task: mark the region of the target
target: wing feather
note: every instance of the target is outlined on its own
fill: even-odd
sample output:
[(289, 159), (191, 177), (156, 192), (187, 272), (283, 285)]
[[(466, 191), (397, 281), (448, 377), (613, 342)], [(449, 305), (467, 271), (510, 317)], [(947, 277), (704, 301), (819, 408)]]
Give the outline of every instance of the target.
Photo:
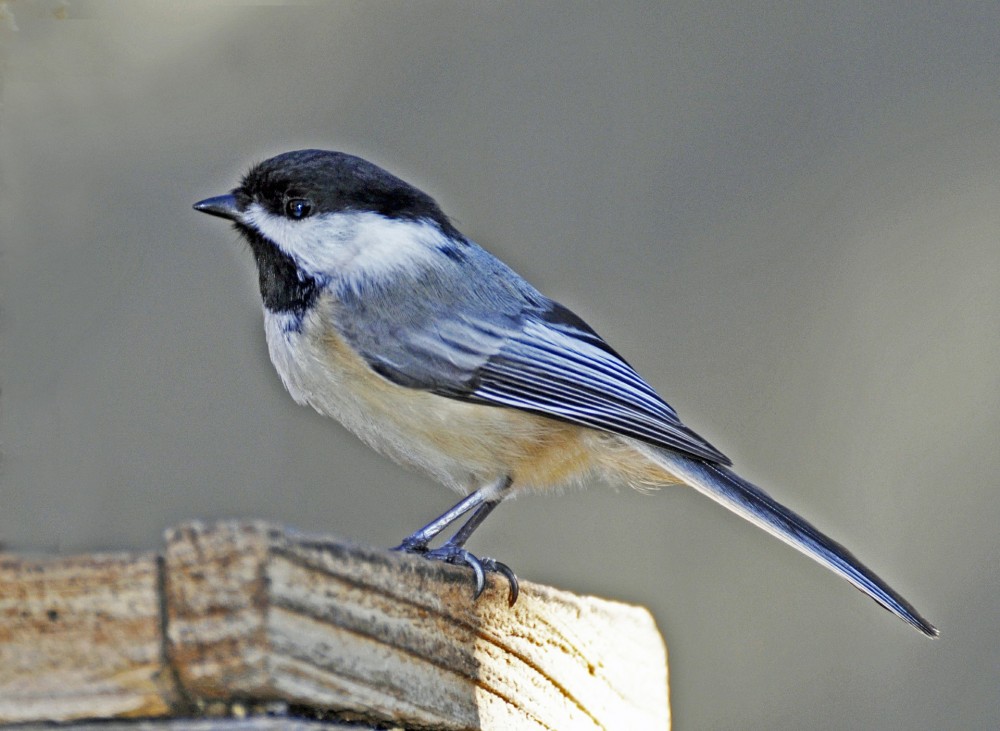
[(600, 430), (617, 433), (714, 463), (730, 465), (728, 458), (681, 422), (674, 410), (587, 324), (568, 309), (544, 297), (483, 250), (471, 249), (465, 267), (478, 267), (472, 274), (454, 263), (454, 270), (432, 268), (409, 277), (400, 276), (365, 290), (344, 287), (338, 291), (338, 324), (342, 334), (377, 373), (400, 385), (434, 392), (451, 398), (523, 410)]
[(476, 370), (472, 389), (462, 398), (521, 409), (593, 428), (622, 434), (719, 464), (730, 465), (728, 458), (681, 422), (672, 408), (619, 356), (602, 341), (595, 343), (593, 331), (577, 331), (564, 327), (554, 327), (542, 317), (528, 316), (521, 328)]

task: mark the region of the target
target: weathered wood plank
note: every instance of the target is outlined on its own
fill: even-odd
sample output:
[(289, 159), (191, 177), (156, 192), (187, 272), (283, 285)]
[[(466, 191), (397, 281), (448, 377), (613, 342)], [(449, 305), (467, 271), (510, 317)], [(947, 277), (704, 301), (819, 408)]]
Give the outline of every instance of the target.
[[(61, 727), (77, 731), (378, 731), (370, 727), (322, 721), (314, 721), (284, 717), (254, 717), (245, 719), (225, 718), (199, 719), (173, 719), (113, 722), (87, 722), (75, 723)], [(17, 731), (52, 731), (52, 726), (48, 724), (17, 725)]]
[(263, 523), (210, 524), (190, 523), (168, 531), (159, 575), (156, 556), (99, 556), (36, 560), (11, 557), (0, 558), (0, 722), (57, 719), (156, 717), (234, 703), (266, 706), (274, 702), (332, 712), (340, 719), (380, 725), (456, 729), (669, 728), (665, 648), (650, 615), (644, 609), (525, 583), (516, 607), (507, 607), (507, 583), (492, 576), (485, 595), (473, 602), (470, 570), (385, 551), (292, 533)]
[(665, 728), (668, 724), (665, 650), (651, 617), (644, 609), (524, 583), (518, 604), (508, 608), (506, 583), (494, 576), (480, 601), (472, 602), (470, 571), (365, 547), (285, 533), (262, 524), (202, 526), (193, 523), (169, 534), (166, 558), (169, 651), (185, 688), (205, 698), (234, 694), (252, 698), (279, 697), (289, 702), (343, 709), (380, 722), (453, 729), (504, 728)]
[(86, 716), (103, 718), (164, 715), (176, 693), (169, 673), (164, 673), (156, 555), (119, 554), (37, 559), (0, 556), (0, 723), (42, 719), (63, 720)]

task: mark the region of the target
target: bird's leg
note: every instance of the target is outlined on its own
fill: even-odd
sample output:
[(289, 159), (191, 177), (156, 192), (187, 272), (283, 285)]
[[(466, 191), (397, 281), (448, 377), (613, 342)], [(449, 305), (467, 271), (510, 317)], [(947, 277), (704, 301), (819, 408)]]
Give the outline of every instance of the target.
[(463, 525), (448, 539), (447, 544), (459, 547), (463, 547), (474, 531), (477, 528), (483, 523), (485, 519), (500, 503), (502, 499), (498, 499), (485, 502), (475, 509), (473, 513)]
[(502, 498), (483, 503), (475, 510), (472, 515), (441, 548), (436, 550), (444, 555), (446, 560), (455, 562), (452, 556), (456, 557), (460, 563), (465, 563), (471, 566), (476, 574), (477, 580), (476, 598), (480, 595), (485, 585), (485, 578), (481, 571), (494, 571), (500, 573), (509, 581), (509, 603), (512, 607), (517, 599), (519, 592), (519, 585), (515, 574), (509, 566), (499, 561), (487, 557), (477, 558), (463, 548), (465, 543), (472, 533), (499, 504)]
[[(420, 554), (427, 558), (470, 567), (476, 575), (476, 599), (480, 596), (485, 587), (485, 571), (494, 571), (502, 574), (509, 582), (509, 602), (511, 606), (515, 603), (519, 593), (518, 581), (513, 571), (505, 564), (490, 558), (478, 558), (464, 548), (466, 541), (503, 499), (505, 491), (510, 487), (511, 481), (508, 476), (499, 482), (480, 489), (466, 497), (445, 513), (404, 540), (395, 550)], [(448, 526), (471, 510), (472, 514), (460, 528), (439, 548), (430, 549), (427, 544)]]
[(439, 534), (469, 511), (482, 506), (486, 501), (484, 494), (485, 490), (481, 489), (468, 495), (443, 514), (406, 538), (397, 546), (392, 549), (409, 553), (426, 553), (428, 549), (428, 544)]

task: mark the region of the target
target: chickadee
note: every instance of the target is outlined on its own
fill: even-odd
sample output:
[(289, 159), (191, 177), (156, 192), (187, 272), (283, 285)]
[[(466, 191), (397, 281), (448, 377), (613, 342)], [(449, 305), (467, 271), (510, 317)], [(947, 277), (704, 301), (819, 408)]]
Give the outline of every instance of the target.
[[(680, 421), (677, 414), (604, 339), (570, 310), (544, 296), (509, 267), (460, 233), (431, 197), (370, 162), (342, 152), (303, 150), (279, 155), (253, 167), (231, 193), (195, 203), (195, 210), (230, 220), (249, 244), (257, 264), (269, 355), (291, 397), (340, 422), (369, 445), (398, 462), (421, 471), (465, 495), (454, 507), (404, 540), (396, 549), (470, 567), (475, 573), (477, 598), (484, 588), (484, 571), (498, 571), (509, 580), (511, 605), (517, 598), (517, 579), (506, 564), (474, 556), (464, 548), (469, 537), (500, 502), (516, 492), (546, 489), (597, 477), (643, 489), (685, 483), (826, 566), (928, 637), (939, 632), (897, 593), (842, 546), (728, 468), (731, 460)], [(464, 516), (468, 518), (441, 547), (430, 548), (430, 541)]]

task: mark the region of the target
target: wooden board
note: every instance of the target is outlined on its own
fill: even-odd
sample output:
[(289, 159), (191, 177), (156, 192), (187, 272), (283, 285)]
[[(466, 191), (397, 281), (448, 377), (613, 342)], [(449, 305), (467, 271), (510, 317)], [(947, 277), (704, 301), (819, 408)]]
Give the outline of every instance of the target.
[(0, 722), (87, 717), (101, 718), (166, 715), (176, 698), (175, 687), (164, 663), (157, 561), (155, 554), (125, 554), (33, 559), (0, 554)]
[(485, 594), (474, 603), (470, 570), (362, 546), (289, 532), (264, 523), (217, 523), (189, 523), (168, 531), (165, 553), (51, 559), (0, 557), (0, 722), (195, 715), (213, 703), (280, 703), (291, 709), (320, 709), (341, 720), (445, 729), (669, 728), (665, 647), (649, 613), (641, 608), (525, 583), (517, 605), (508, 608), (506, 582), (492, 575)]

